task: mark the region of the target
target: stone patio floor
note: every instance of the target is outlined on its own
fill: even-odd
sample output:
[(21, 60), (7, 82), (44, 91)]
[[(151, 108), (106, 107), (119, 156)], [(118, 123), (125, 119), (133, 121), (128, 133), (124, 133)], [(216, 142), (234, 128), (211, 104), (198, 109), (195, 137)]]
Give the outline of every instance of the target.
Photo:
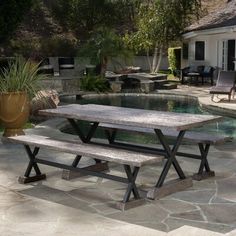
[[(42, 170), (47, 174), (47, 180), (24, 185), (18, 184), (17, 178), (24, 173), (28, 161), (23, 147), (19, 145), (8, 144), (0, 142), (0, 236), (42, 235), (49, 236), (80, 235), (96, 235), (100, 236), (133, 235), (160, 236), (164, 235), (179, 236), (194, 236), (198, 235), (215, 236), (225, 235), (230, 236), (236, 235), (236, 140), (220, 146), (212, 147), (209, 154), (209, 161), (212, 168), (216, 173), (216, 177), (206, 180), (193, 182), (193, 187), (181, 192), (176, 193), (155, 201), (147, 200), (144, 205), (124, 212), (114, 209), (113, 203), (121, 198), (125, 185), (101, 178), (85, 176), (68, 181), (61, 178), (62, 171), (51, 167), (42, 166)], [(51, 120), (26, 131), (28, 132), (53, 136), (60, 136), (71, 138), (71, 135), (61, 133), (55, 128), (55, 124), (59, 124), (62, 120)], [(145, 187), (154, 184), (155, 177), (161, 170), (159, 166), (147, 166), (141, 170), (138, 180), (138, 184)], [(188, 170), (186, 174), (191, 175), (197, 170), (200, 161), (184, 158), (179, 158), (180, 163), (184, 170)], [(52, 158), (58, 158), (65, 162), (71, 163), (73, 156), (68, 154), (59, 154), (51, 151), (46, 153)], [(180, 149), (194, 153), (198, 152), (198, 147), (184, 144)], [(110, 163), (110, 172), (122, 175), (123, 171), (119, 166)], [(172, 168), (167, 178), (171, 179), (177, 176)], [(181, 87), (182, 91), (175, 90), (174, 93), (184, 93), (189, 88)], [(204, 88), (197, 96), (204, 94)], [(86, 165), (88, 162), (84, 159), (82, 164)], [(45, 155), (44, 150), (40, 155)]]

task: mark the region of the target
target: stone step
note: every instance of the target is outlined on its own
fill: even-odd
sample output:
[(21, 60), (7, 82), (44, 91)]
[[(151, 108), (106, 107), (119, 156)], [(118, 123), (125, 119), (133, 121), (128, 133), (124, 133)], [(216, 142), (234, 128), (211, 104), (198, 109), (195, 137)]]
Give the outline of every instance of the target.
[(160, 74), (162, 73), (157, 74), (143, 73), (132, 73), (127, 75), (128, 78), (139, 79), (147, 79), (155, 81), (158, 80), (167, 80), (167, 75), (165, 74)]
[(157, 74), (159, 75), (155, 78), (150, 78), (151, 80), (158, 81), (163, 80), (167, 80), (167, 77), (169, 77), (165, 74)]
[(175, 89), (177, 88), (177, 84), (169, 83), (164, 84), (161, 88), (158, 89), (168, 90)]
[(154, 83), (154, 88), (157, 89), (164, 87), (162, 86), (168, 83), (168, 81), (166, 80), (155, 80)]

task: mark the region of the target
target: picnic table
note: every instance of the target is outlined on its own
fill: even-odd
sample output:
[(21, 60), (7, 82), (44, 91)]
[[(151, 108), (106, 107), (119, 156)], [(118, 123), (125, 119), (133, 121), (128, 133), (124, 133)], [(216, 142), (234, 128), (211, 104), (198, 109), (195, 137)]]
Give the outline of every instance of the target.
[[(192, 178), (187, 178), (176, 157), (176, 155), (184, 137), (186, 131), (193, 128), (202, 126), (206, 124), (221, 120), (223, 118), (219, 116), (210, 115), (188, 114), (158, 111), (111, 106), (90, 104), (84, 105), (72, 104), (68, 105), (60, 106), (54, 109), (41, 110), (38, 114), (53, 117), (66, 118), (74, 129), (83, 143), (90, 143), (100, 123), (106, 123), (153, 129), (162, 147), (158, 154), (165, 156), (167, 160), (164, 165), (161, 173), (158, 179), (158, 175), (155, 187), (149, 192), (148, 196), (153, 199), (157, 198), (159, 196), (163, 196), (183, 189), (192, 186)], [(172, 185), (163, 185), (169, 170), (173, 164), (175, 170), (178, 175), (178, 181), (173, 182)], [(171, 147), (164, 132), (167, 130), (171, 130), (179, 132), (173, 145)], [(85, 134), (79, 126), (80, 121), (86, 121), (90, 122), (90, 127)], [(100, 164), (100, 160), (95, 159), (98, 164)], [(75, 159), (75, 163), (78, 164), (78, 163)]]

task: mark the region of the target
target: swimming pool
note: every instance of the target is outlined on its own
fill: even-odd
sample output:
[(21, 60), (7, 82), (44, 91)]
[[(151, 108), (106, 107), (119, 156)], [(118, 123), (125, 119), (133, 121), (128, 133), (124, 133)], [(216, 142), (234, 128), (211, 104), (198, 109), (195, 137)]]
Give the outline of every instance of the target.
[[(151, 110), (166, 111), (182, 113), (203, 114), (209, 114), (209, 112), (205, 111), (201, 108), (196, 100), (192, 98), (167, 96), (134, 95), (130, 94), (128, 95), (110, 96), (106, 95), (92, 96), (86, 96), (83, 98), (76, 100), (70, 97), (66, 97), (62, 99), (62, 102), (69, 103), (90, 104), (88, 103), (97, 104), (108, 105), (125, 107), (147, 109)], [(236, 138), (236, 119), (227, 117), (221, 122), (218, 122), (195, 129), (196, 130), (203, 130), (209, 132), (222, 134), (230, 136)], [(141, 135), (137, 137), (137, 140), (141, 140), (142, 143), (152, 142), (153, 137), (147, 137)], [(121, 134), (120, 137), (123, 141), (129, 139), (126, 132), (126, 134)], [(72, 131), (68, 127), (63, 131), (71, 133)], [(102, 136), (102, 131), (98, 132), (98, 137)]]

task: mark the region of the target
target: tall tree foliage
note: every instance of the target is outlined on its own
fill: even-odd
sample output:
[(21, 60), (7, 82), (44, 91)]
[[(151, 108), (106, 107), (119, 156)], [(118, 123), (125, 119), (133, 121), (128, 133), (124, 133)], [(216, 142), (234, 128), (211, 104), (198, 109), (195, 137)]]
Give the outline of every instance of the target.
[(85, 34), (85, 38), (90, 33), (100, 27), (120, 27), (122, 32), (122, 26), (128, 24), (134, 20), (138, 8), (142, 1), (143, 0), (72, 0), (68, 1), (62, 0), (55, 0), (50, 2), (50, 6), (55, 16), (66, 29), (76, 31), (78, 35)]
[(25, 12), (29, 10), (31, 6), (32, 2), (32, 0), (1, 0), (0, 3), (0, 44), (4, 40), (15, 30), (17, 26), (21, 21), (23, 19)]
[(113, 6), (113, 1), (105, 0), (73, 0), (69, 1), (61, 0), (55, 0), (52, 9), (55, 15), (61, 22), (61, 24), (68, 28), (76, 29), (80, 31), (90, 32), (99, 26), (111, 25), (115, 21), (113, 21), (115, 13), (115, 9)]
[(196, 16), (201, 5), (201, 0), (150, 0), (146, 1), (141, 5), (137, 18), (136, 32), (126, 35), (126, 39), (127, 43), (133, 47), (137, 51), (142, 50), (146, 50), (149, 59), (150, 51), (154, 52), (153, 53), (153, 61), (147, 60), (149, 61), (150, 71), (155, 74), (159, 69), (161, 61), (164, 48), (167, 48), (171, 42), (177, 41), (180, 37), (183, 30), (190, 21), (194, 13)]
[(79, 53), (80, 56), (84, 56), (90, 58), (92, 64), (93, 64), (97, 65), (97, 69), (101, 76), (104, 76), (106, 71), (108, 62), (110, 61), (116, 62), (116, 58), (122, 58), (123, 60), (131, 58), (131, 54), (129, 50), (125, 47), (124, 42), (120, 36), (113, 30), (110, 29), (106, 27), (101, 27), (92, 33), (90, 38), (86, 43), (81, 49)]

